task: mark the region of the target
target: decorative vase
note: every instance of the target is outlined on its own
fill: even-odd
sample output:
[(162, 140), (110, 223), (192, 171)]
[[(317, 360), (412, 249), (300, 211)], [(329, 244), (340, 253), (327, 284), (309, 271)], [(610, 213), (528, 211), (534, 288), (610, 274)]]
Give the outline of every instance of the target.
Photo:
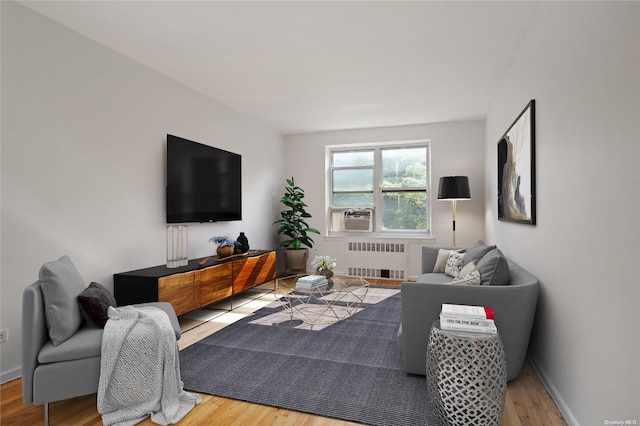
[(316, 269), (315, 272), (316, 275), (323, 275), (328, 279), (332, 278), (334, 274), (332, 270), (328, 269), (322, 269), (324, 270)]
[(231, 255), (234, 254), (234, 246), (227, 246), (223, 247), (217, 247), (217, 253), (219, 257), (223, 258)]
[(246, 237), (244, 232), (240, 232), (240, 234), (237, 239), (238, 245), (236, 245), (235, 252), (239, 254), (248, 252), (250, 247), (249, 244), (247, 237)]

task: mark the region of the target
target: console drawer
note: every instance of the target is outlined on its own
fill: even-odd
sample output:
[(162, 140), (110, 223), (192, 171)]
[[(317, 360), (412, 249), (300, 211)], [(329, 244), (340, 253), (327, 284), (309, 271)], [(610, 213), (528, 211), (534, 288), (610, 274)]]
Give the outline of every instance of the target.
[(211, 267), (198, 271), (197, 286), (200, 290), (200, 305), (207, 305), (230, 296), (233, 294), (232, 279), (232, 262), (227, 263)]
[(158, 278), (158, 301), (171, 303), (177, 315), (181, 315), (199, 307), (196, 289), (195, 280), (196, 272), (188, 272), (186, 273), (176, 274), (164, 277)]

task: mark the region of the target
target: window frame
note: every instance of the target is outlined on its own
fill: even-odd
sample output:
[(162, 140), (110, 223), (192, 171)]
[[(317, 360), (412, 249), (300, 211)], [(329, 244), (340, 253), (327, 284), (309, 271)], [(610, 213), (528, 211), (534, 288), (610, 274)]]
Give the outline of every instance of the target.
[[(427, 139), (414, 140), (353, 144), (327, 145), (326, 150), (325, 186), (326, 204), (327, 235), (332, 236), (387, 237), (407, 237), (430, 238), (432, 227), (432, 199), (431, 194), (432, 190), (431, 175), (431, 141)], [(422, 187), (406, 188), (383, 188), (381, 184), (382, 164), (382, 153), (383, 149), (420, 148), (426, 148), (426, 164), (427, 170), (426, 177), (427, 181), (424, 190), (426, 194), (426, 230), (406, 230), (402, 229), (382, 230), (382, 215), (377, 213), (382, 211), (382, 198), (384, 192), (408, 192), (422, 191)], [(354, 208), (333, 205), (333, 172), (337, 169), (369, 169), (371, 166), (333, 167), (333, 154), (337, 152), (353, 152), (356, 151), (373, 151), (374, 155), (373, 174), (373, 205), (371, 209), (373, 213), (372, 232), (333, 230), (334, 215)]]

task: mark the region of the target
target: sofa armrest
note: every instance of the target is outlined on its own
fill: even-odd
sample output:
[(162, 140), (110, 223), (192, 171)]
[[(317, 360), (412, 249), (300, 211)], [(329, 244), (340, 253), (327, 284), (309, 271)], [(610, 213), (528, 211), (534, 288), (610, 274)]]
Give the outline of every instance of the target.
[(46, 324), (44, 308), (44, 301), (39, 282), (35, 282), (23, 290), (22, 315), (21, 348), (21, 364), (23, 401), (26, 406), (33, 402), (33, 380), (34, 372), (38, 364), (38, 355), (45, 344), (49, 339), (48, 330)]
[(401, 284), (402, 318), (402, 351), (405, 370), (410, 373), (424, 375), (426, 371), (425, 356), (431, 324), (438, 319), (442, 304), (446, 303), (485, 306), (490, 306), (495, 314), (495, 322), (504, 345), (507, 364), (507, 379), (510, 380), (518, 376), (524, 362), (536, 308), (538, 293), (538, 283), (536, 279), (526, 283), (510, 286), (459, 286), (447, 284), (433, 284), (406, 282)]

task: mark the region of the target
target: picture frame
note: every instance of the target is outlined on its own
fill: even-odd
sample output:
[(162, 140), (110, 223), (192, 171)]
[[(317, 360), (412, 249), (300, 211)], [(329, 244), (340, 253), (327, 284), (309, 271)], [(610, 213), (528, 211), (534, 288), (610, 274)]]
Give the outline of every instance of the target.
[(500, 139), (497, 145), (498, 160), (497, 164), (498, 188), (498, 220), (534, 225), (536, 224), (535, 162), (535, 100), (532, 99)]

